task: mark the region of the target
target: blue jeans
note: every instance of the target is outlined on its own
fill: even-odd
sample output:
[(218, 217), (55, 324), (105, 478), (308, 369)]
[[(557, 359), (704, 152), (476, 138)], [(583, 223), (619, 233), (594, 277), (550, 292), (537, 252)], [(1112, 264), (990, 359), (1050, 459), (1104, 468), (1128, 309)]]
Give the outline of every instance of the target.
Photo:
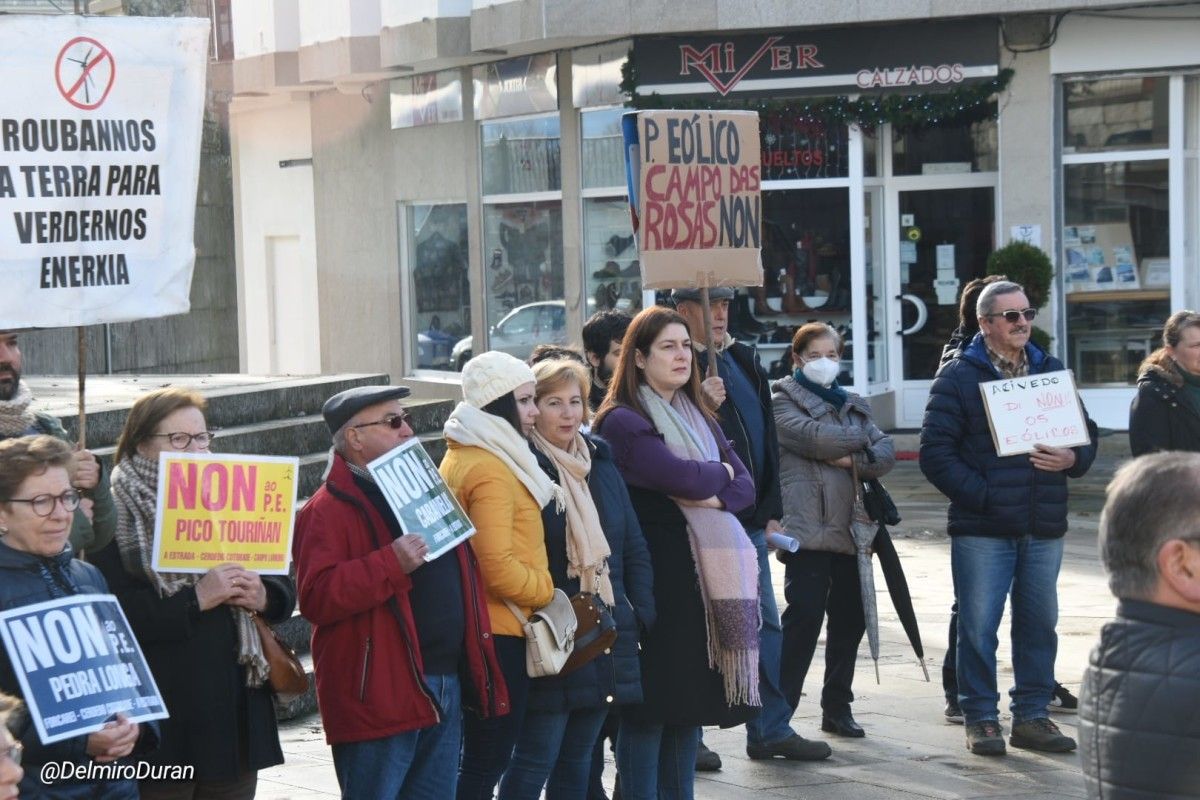
[(508, 690), (511, 712), (503, 716), (481, 719), (471, 712), (464, 716), (464, 733), (456, 796), (458, 800), (491, 800), (497, 783), (510, 764), (514, 746), (518, 738), (527, 702), (530, 680), (526, 671), (525, 638), (497, 634), (493, 638), (496, 653)]
[(459, 680), (456, 675), (425, 676), (426, 683), (442, 708), (442, 722), (430, 727), (377, 739), (332, 745), (335, 768), (343, 798), (376, 798), (380, 800), (453, 797), (455, 791), (462, 732), (462, 712)]
[(952, 568), (958, 607), (957, 673), (959, 702), (967, 724), (998, 719), (998, 701), (996, 665), (997, 637), (1007, 594), (1012, 597), (1011, 634), (1015, 685), (1010, 692), (1014, 725), (1046, 716), (1046, 707), (1052, 696), (1057, 645), (1057, 581), (1063, 553), (1063, 539), (1013, 538), (958, 536), (952, 538)]
[(537, 800), (545, 786), (547, 800), (585, 800), (588, 794), (593, 749), (608, 712), (607, 706), (566, 712), (547, 712), (526, 710), (510, 765), (500, 782), (499, 800)]
[(759, 636), (759, 660), (761, 711), (756, 718), (746, 723), (747, 741), (754, 744), (775, 743), (791, 737), (795, 732), (790, 726), (793, 710), (781, 689), (781, 667), (782, 633), (778, 608), (771, 577), (769, 552), (767, 547), (764, 528), (748, 528), (747, 533), (756, 549), (758, 559), (762, 624)]
[(638, 722), (622, 718), (618, 735), (616, 757), (621, 786), (622, 800), (694, 800), (695, 761), (699, 739), (699, 728), (692, 726), (666, 726), (659, 724)]

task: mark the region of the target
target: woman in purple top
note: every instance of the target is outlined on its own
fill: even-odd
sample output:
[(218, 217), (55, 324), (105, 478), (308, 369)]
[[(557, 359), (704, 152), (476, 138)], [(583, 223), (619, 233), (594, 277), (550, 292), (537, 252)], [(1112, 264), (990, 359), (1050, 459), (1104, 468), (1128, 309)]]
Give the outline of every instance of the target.
[(617, 756), (626, 765), (621, 772), (622, 796), (629, 800), (692, 799), (698, 728), (703, 725), (733, 726), (751, 719), (758, 711), (758, 581), (756, 552), (734, 514), (755, 501), (752, 479), (702, 401), (688, 329), (683, 318), (668, 308), (650, 307), (636, 315), (623, 340), (620, 360), (593, 429), (612, 446), (614, 460), (627, 484), (653, 563), (655, 600), (660, 606), (657, 624), (644, 639), (642, 658), (643, 704), (623, 708)]

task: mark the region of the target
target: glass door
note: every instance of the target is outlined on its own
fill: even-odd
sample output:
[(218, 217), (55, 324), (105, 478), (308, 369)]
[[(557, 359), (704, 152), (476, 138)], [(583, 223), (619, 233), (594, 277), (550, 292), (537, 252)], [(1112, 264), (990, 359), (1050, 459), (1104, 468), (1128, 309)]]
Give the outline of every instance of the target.
[(896, 258), (899, 268), (899, 321), (901, 398), (898, 407), (898, 427), (920, 427), (930, 382), (938, 369), (944, 347), (958, 324), (958, 302), (963, 284), (986, 274), (986, 259), (995, 247), (995, 189), (990, 186), (971, 188), (944, 188), (901, 191), (897, 193), (898, 236)]

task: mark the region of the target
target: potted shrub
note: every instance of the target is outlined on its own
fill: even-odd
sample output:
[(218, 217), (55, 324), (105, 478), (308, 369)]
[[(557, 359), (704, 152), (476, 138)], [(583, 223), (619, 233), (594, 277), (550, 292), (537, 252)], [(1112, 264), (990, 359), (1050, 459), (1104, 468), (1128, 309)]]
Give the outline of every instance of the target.
[[(1053, 267), (1049, 257), (1042, 249), (1021, 241), (1014, 241), (992, 252), (987, 261), (987, 273), (993, 275), (1005, 275), (1010, 280), (1022, 285), (1032, 307), (1040, 311), (1048, 302), (1053, 273)], [(1048, 332), (1035, 325), (1031, 331), (1031, 339), (1044, 350), (1049, 350), (1051, 338)]]

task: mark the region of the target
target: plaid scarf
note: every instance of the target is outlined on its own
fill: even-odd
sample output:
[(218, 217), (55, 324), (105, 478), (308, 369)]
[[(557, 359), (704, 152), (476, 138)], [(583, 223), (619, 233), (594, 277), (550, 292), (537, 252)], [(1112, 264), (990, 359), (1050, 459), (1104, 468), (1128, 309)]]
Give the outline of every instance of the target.
[(32, 399), (32, 394), (25, 381), (21, 380), (12, 399), (5, 401), (0, 400), (0, 438), (17, 437), (27, 435), (31, 430), (35, 429), (36, 417), (29, 409)]
[[(757, 554), (739, 520), (728, 511), (680, 504), (685, 520), (706, 614), (709, 665), (722, 675), (727, 704), (761, 706), (759, 694), (759, 632), (761, 621)], [(648, 386), (641, 385), (639, 397), (654, 426), (663, 437), (668, 449), (678, 458), (704, 462), (721, 461), (720, 451), (707, 419), (683, 392), (676, 392), (670, 404)]]

